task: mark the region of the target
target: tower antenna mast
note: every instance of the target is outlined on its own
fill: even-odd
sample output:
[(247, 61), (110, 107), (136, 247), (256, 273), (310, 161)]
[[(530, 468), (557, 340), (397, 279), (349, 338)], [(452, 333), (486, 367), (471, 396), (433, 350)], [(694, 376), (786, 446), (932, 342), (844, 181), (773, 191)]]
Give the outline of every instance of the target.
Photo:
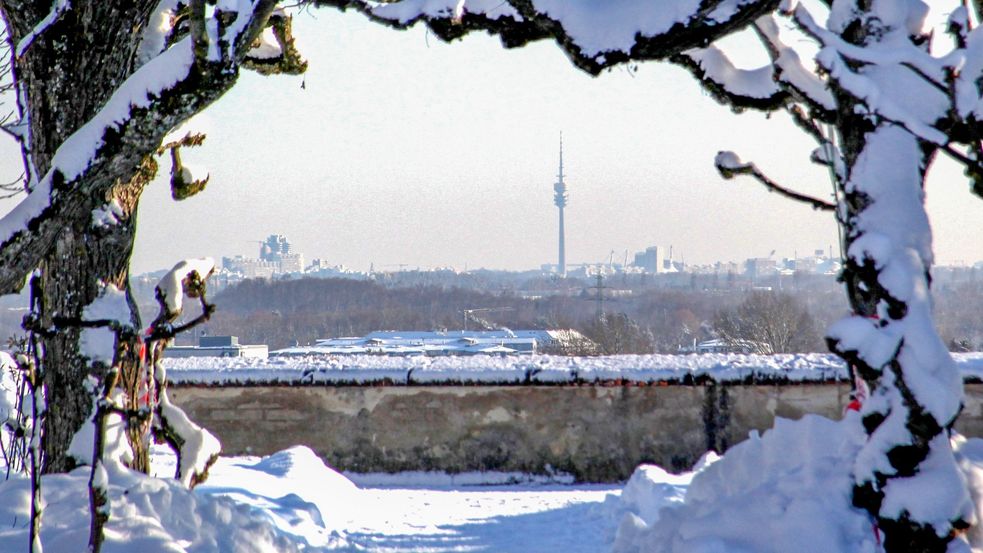
[(554, 203), (558, 208), (559, 219), (558, 234), (558, 274), (563, 277), (566, 277), (565, 245), (564, 218), (564, 208), (567, 204), (568, 198), (566, 185), (564, 181), (563, 166), (563, 154), (562, 131), (560, 132), (559, 155), (559, 169), (557, 177), (557, 181), (554, 185)]

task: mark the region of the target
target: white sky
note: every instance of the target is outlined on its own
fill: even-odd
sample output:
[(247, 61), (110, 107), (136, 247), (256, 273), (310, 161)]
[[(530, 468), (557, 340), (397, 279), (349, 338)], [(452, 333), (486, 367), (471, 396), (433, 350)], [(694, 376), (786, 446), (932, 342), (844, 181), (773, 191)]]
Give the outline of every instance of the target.
[[(670, 246), (689, 263), (737, 260), (776, 251), (782, 257), (837, 245), (833, 216), (777, 197), (750, 180), (722, 181), (711, 164), (717, 150), (732, 149), (787, 185), (825, 198), (831, 190), (826, 171), (806, 161), (813, 143), (781, 116), (735, 115), (706, 96), (688, 74), (667, 64), (643, 63), (634, 74), (618, 69), (594, 79), (574, 68), (555, 45), (545, 42), (505, 51), (495, 38), (477, 33), (448, 46), (419, 27), (402, 33), (367, 22), (362, 15), (325, 9), (294, 17), (298, 44), (311, 65), (305, 77), (243, 75), (238, 86), (191, 124), (209, 135), (204, 147), (181, 154), (187, 161), (208, 167), (212, 178), (205, 192), (183, 202), (171, 201), (166, 178), (160, 178), (143, 194), (134, 273), (168, 267), (186, 256), (258, 255), (257, 241), (272, 233), (284, 234), (308, 260), (315, 257), (361, 270), (390, 264), (528, 269), (556, 261), (556, 210), (552, 203), (552, 184), (556, 175), (558, 134), (562, 129), (570, 200), (566, 213), (568, 263), (606, 261), (612, 249), (616, 260), (650, 245)], [(983, 202), (970, 194), (958, 168), (947, 162), (938, 165), (929, 186), (929, 204), (939, 263), (983, 260)]]

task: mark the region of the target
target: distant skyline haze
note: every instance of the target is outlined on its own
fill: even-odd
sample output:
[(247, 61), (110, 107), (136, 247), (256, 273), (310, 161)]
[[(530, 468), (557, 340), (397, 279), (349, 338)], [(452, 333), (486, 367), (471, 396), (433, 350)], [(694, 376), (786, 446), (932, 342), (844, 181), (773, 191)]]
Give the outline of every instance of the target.
[[(838, 251), (834, 217), (773, 195), (749, 179), (722, 180), (712, 165), (717, 150), (733, 150), (786, 186), (827, 199), (832, 190), (826, 170), (807, 161), (814, 144), (782, 115), (734, 114), (705, 95), (691, 76), (669, 64), (647, 63), (618, 69), (593, 78), (575, 69), (556, 46), (546, 42), (506, 51), (494, 37), (476, 33), (455, 44), (444, 44), (420, 27), (398, 32), (370, 23), (361, 15), (324, 9), (299, 12), (293, 21), (298, 45), (311, 64), (302, 77), (242, 75), (240, 84), (184, 128), (208, 133), (205, 145), (182, 153), (186, 161), (209, 169), (208, 189), (187, 201), (173, 202), (167, 182), (169, 160), (161, 160), (161, 174), (142, 197), (133, 274), (169, 267), (184, 257), (258, 255), (256, 240), (282, 233), (308, 261), (314, 258), (360, 270), (440, 266), (524, 270), (557, 263), (557, 215), (553, 200), (558, 160), (558, 136), (563, 130), (565, 179), (570, 199), (565, 211), (567, 265), (606, 262), (613, 250), (616, 261), (652, 245), (673, 247), (675, 258), (698, 264), (768, 256), (810, 255), (817, 249)], [(971, 195), (959, 167), (940, 157), (929, 181), (928, 203), (934, 231), (937, 262), (945, 264), (983, 260), (983, 201)], [(13, 177), (21, 171), (18, 151), (5, 143), (0, 168)], [(8, 211), (16, 201), (6, 200), (0, 208)]]

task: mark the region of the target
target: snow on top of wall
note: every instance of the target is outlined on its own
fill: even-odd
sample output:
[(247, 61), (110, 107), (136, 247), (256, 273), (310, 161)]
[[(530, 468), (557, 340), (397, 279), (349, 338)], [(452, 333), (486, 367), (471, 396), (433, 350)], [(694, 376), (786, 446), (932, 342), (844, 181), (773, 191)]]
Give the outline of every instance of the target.
[[(834, 354), (762, 354), (623, 355), (590, 357), (575, 357), (544, 355), (526, 356), (489, 356), (485, 355), (437, 357), (415, 356), (404, 357), (371, 355), (273, 357), (268, 359), (203, 357), (164, 359), (169, 381), (175, 384), (233, 385), (238, 384), (367, 384), (387, 382), (395, 384), (549, 384), (573, 382), (631, 382), (636, 383), (681, 382), (708, 377), (720, 382), (764, 381), (823, 382), (848, 379), (846, 367)], [(964, 378), (983, 379), (983, 353), (954, 354), (955, 363)]]

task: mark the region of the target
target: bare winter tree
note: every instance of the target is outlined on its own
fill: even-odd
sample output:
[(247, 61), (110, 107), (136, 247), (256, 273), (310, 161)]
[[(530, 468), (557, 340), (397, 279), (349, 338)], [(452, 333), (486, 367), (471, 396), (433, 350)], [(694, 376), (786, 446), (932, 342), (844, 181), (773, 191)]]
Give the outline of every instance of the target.
[[(66, 452), (74, 435), (91, 412), (93, 399), (83, 386), (94, 361), (80, 347), (81, 329), (57, 321), (84, 319), (84, 311), (111, 285), (127, 294), (132, 329), (140, 329), (140, 321), (128, 292), (128, 264), (133, 242), (139, 194), (156, 173), (162, 138), (172, 129), (213, 102), (234, 84), (242, 67), (268, 72), (304, 70), (289, 35), (289, 19), (269, 0), (214, 6), (202, 1), (149, 1), (138, 2), (0, 2), (13, 56), (13, 76), (17, 94), (17, 120), (5, 127), (20, 143), (25, 168), (27, 196), (0, 224), (0, 293), (18, 290), (32, 271), (39, 270), (40, 311), (34, 325), (49, 331), (43, 340), (44, 388), (50, 407), (44, 425), (44, 458), (47, 471), (63, 471), (73, 464)], [(202, 187), (205, 181), (184, 170), (175, 154), (172, 187), (175, 198), (186, 197)], [(266, 27), (276, 30), (274, 49), (260, 43)], [(168, 145), (170, 150), (201, 141), (191, 136), (187, 142)]]
[(815, 351), (812, 347), (819, 337), (814, 320), (808, 311), (794, 296), (779, 292), (754, 291), (742, 303), (730, 309), (719, 312), (713, 324), (713, 328), (723, 339), (736, 345), (749, 342), (764, 345), (770, 353), (785, 353)]

